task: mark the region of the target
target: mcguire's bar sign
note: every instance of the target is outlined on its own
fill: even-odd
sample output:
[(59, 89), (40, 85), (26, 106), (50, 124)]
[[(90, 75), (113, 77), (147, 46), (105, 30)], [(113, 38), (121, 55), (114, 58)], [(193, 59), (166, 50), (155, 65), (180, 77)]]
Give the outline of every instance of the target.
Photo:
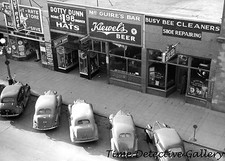
[(200, 22), (192, 21), (180, 20), (167, 18), (163, 18), (150, 16), (145, 16), (145, 24), (149, 25), (153, 25), (162, 26), (162, 33), (163, 35), (179, 37), (184, 38), (199, 40), (201, 40), (202, 36), (202, 32), (209, 32), (219, 34), (221, 29), (221, 25), (220, 24), (212, 23)]
[(82, 8), (65, 6), (53, 4), (48, 4), (49, 15), (50, 21), (50, 25), (51, 29), (54, 29), (63, 31), (70, 32), (78, 34), (86, 35), (87, 31), (86, 22), (86, 10)]

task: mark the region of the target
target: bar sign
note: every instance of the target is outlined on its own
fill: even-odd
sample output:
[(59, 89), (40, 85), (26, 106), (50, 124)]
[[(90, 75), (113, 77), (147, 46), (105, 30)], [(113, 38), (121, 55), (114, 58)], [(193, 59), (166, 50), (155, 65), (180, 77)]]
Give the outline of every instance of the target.
[(20, 14), (18, 2), (18, 0), (10, 0), (12, 10), (14, 22), (14, 26), (16, 30), (21, 30), (25, 28), (23, 27), (25, 26), (21, 25)]

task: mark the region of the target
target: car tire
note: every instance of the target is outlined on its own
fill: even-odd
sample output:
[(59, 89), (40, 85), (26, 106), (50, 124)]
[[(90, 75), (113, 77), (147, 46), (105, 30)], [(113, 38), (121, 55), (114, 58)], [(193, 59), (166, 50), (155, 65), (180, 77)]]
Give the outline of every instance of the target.
[(73, 144), (75, 142), (74, 137), (73, 131), (71, 125), (70, 128), (70, 139)]

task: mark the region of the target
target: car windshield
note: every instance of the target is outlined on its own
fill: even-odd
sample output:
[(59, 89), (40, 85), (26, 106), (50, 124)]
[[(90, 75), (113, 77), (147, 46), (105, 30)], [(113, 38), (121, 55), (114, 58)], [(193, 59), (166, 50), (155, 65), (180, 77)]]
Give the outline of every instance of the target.
[(41, 109), (38, 111), (38, 115), (51, 114), (51, 109)]
[(14, 98), (7, 97), (2, 99), (2, 103), (14, 103)]
[(122, 133), (118, 136), (121, 138), (127, 138), (133, 136), (129, 133)]
[(91, 122), (87, 119), (82, 119), (84, 120), (80, 120), (76, 123), (78, 123), (78, 125), (82, 125), (89, 124)]

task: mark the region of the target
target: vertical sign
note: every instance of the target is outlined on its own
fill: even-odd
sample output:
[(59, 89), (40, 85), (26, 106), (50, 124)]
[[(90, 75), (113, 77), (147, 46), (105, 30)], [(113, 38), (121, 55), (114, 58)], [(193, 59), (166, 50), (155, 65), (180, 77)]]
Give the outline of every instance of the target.
[(24, 28), (22, 24), (21, 26), (20, 16), (20, 12), (18, 2), (18, 0), (11, 0), (10, 3), (11, 3), (11, 7), (14, 21), (15, 26), (14, 24), (16, 30), (22, 30)]

